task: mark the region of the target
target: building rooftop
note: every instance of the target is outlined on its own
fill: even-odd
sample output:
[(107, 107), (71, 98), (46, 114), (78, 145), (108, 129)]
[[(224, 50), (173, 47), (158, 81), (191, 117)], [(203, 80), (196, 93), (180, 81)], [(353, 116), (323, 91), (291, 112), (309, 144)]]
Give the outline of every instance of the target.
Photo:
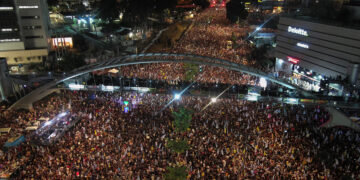
[(324, 24), (326, 25), (335, 26), (352, 29), (360, 30), (360, 22), (358, 21), (349, 22), (341, 21), (334, 19), (321, 19), (309, 16), (298, 14), (282, 14), (282, 17), (286, 17), (295, 19), (300, 20), (306, 21), (314, 23)]

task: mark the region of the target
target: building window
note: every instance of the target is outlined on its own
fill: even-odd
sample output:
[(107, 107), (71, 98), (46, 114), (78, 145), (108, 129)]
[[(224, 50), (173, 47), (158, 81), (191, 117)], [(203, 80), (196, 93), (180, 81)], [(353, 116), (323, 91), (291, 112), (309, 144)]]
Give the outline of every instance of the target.
[(16, 42), (20, 41), (20, 39), (0, 39), (0, 42)]
[(40, 29), (43, 27), (39, 26), (23, 26), (24, 31), (25, 30), (29, 30)]
[(0, 30), (3, 32), (10, 32), (14, 30), (11, 28), (4, 28)]
[(21, 19), (38, 19), (41, 17), (37, 16), (21, 16)]
[(24, 38), (29, 39), (34, 39), (39, 38), (43, 38), (43, 36), (27, 36)]
[(19, 6), (19, 9), (35, 9), (39, 7), (35, 5), (36, 6)]
[(0, 7), (0, 10), (13, 10), (13, 7)]

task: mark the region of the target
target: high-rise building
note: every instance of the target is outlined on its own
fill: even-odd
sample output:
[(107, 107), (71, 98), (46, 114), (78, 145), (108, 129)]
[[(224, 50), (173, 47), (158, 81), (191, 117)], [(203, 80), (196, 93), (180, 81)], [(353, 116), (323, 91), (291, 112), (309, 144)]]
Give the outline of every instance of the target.
[(63, 4), (69, 7), (71, 9), (69, 9), (70, 11), (74, 9), (75, 8), (71, 8), (74, 7), (80, 4), (84, 5), (86, 9), (92, 9), (95, 3), (98, 3), (102, 0), (59, 0), (59, 4)]
[(47, 4), (45, 0), (1, 0), (0, 3), (0, 58), (5, 58), (12, 71), (18, 71), (20, 67), (28, 67), (28, 65), (36, 63), (41, 63), (47, 58), (49, 47), (49, 14)]
[(343, 79), (347, 77), (351, 84), (355, 84), (360, 81), (359, 73), (360, 55), (360, 31), (358, 27), (347, 26), (343, 26), (334, 22), (330, 23), (326, 21), (318, 21), (307, 16), (305, 17), (298, 16), (294, 17), (291, 16), (287, 17), (284, 16), (280, 18), (278, 27), (276, 53), (276, 70), (285, 72), (291, 74), (297, 74), (298, 76), (306, 79), (314, 84), (319, 84), (321, 79), (325, 77), (333, 77), (333, 79), (338, 77)]
[(13, 0), (4, 0), (0, 1), (0, 32), (1, 30), (0, 37), (0, 51), (2, 51), (12, 49), (24, 49), (24, 44), (22, 43), (20, 29), (17, 17), (17, 14), (14, 2)]

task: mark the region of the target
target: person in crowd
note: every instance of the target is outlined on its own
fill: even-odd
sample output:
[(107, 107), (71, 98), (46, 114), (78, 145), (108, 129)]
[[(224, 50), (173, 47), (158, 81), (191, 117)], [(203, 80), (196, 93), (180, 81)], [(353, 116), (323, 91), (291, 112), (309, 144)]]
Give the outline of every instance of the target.
[[(220, 177), (230, 179), (338, 179), (345, 174), (356, 179), (360, 172), (359, 164), (360, 160), (359, 134), (351, 130), (341, 128), (325, 129), (318, 127), (329, 119), (329, 113), (319, 106), (308, 107), (300, 105), (289, 105), (270, 102), (251, 102), (234, 98), (222, 98), (201, 111), (211, 99), (207, 97), (184, 96), (163, 111), (160, 110), (174, 97), (170, 95), (150, 94), (141, 94), (134, 92), (97, 92), (94, 99), (89, 98), (93, 92), (79, 91), (63, 91), (61, 95), (53, 95), (35, 104), (33, 112), (11, 112), (19, 123), (13, 123), (23, 127), (22, 122), (30, 121), (43, 116), (54, 117), (71, 105), (71, 114), (81, 114), (81, 119), (75, 127), (67, 132), (55, 145), (43, 146), (32, 145), (30, 140), (17, 148), (4, 152), (0, 160), (1, 170), (17, 170), (15, 179), (45, 179), (51, 177), (55, 179), (85, 178), (108, 179), (161, 179), (167, 167), (179, 162), (187, 167), (189, 179), (216, 179)], [(193, 116), (190, 130), (184, 134), (188, 140), (190, 147), (185, 153), (178, 155), (166, 148), (167, 140), (175, 138), (176, 134), (171, 125), (173, 119), (171, 111), (176, 111), (180, 106), (195, 110)], [(129, 101), (128, 105), (124, 105), (124, 101)], [(126, 106), (130, 111), (124, 111)]]

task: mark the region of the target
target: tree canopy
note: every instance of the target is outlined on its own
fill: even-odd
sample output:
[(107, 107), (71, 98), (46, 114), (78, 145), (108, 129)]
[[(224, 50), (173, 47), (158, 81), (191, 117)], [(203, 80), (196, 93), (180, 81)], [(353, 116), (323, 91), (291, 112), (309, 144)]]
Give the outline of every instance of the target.
[(319, 0), (318, 3), (315, 3), (311, 5), (310, 10), (310, 16), (319, 19), (323, 21), (335, 21), (340, 22), (346, 25), (348, 25), (354, 23), (354, 18), (355, 12), (350, 8), (346, 6), (342, 6), (342, 8), (337, 8), (336, 1), (324, 0)]
[(176, 132), (183, 132), (187, 131), (187, 130), (190, 126), (192, 118), (192, 112), (190, 110), (183, 108), (182, 108), (177, 112), (173, 111), (174, 123), (174, 127)]
[(194, 4), (199, 6), (204, 9), (209, 7), (210, 6), (210, 2), (207, 0), (194, 0), (193, 2)]
[(246, 11), (244, 2), (241, 0), (230, 0), (226, 5), (226, 15), (227, 19), (231, 21), (233, 23), (237, 22), (239, 20), (243, 20), (247, 18), (248, 14), (248, 12)]
[(185, 80), (188, 81), (192, 81), (194, 78), (199, 72), (199, 65), (195, 64), (187, 63), (184, 64), (185, 76)]
[(118, 18), (119, 18), (119, 4), (117, 0), (102, 0), (100, 4), (100, 6), (98, 11), (97, 18), (101, 18), (103, 20), (112, 22), (113, 21)]
[(85, 57), (82, 55), (72, 53), (68, 53), (63, 56), (63, 60), (62, 60), (59, 62), (59, 66), (62, 71), (68, 72), (76, 68), (78, 68), (87, 64), (85, 62)]
[(189, 149), (189, 146), (186, 139), (184, 140), (169, 140), (168, 144), (167, 142), (167, 147), (171, 149), (173, 151), (177, 153), (182, 153)]
[(154, 13), (162, 13), (166, 9), (174, 9), (177, 4), (177, 0), (145, 0), (147, 1), (141, 0), (102, 0), (98, 13), (98, 17), (104, 20), (112, 22), (119, 17), (120, 12), (123, 12), (123, 20), (130, 22), (141, 22), (145, 21), (148, 17)]
[(59, 0), (47, 0), (47, 3), (49, 7), (52, 6), (57, 6), (59, 2)]
[(187, 174), (188, 174), (185, 166), (177, 166), (175, 167), (167, 167), (167, 172), (164, 176), (164, 179), (167, 180), (186, 180), (187, 176)]

